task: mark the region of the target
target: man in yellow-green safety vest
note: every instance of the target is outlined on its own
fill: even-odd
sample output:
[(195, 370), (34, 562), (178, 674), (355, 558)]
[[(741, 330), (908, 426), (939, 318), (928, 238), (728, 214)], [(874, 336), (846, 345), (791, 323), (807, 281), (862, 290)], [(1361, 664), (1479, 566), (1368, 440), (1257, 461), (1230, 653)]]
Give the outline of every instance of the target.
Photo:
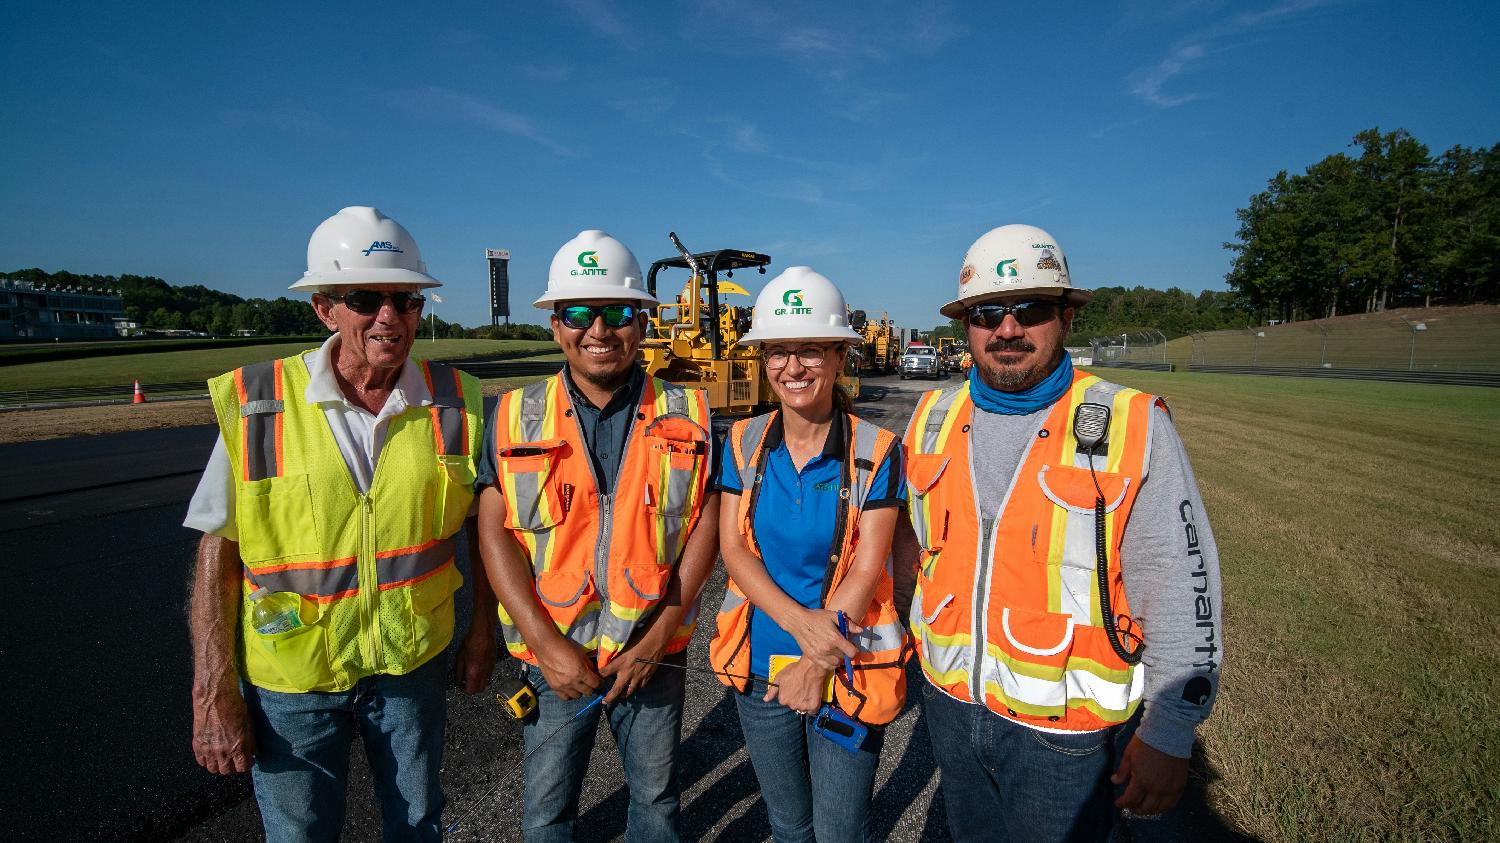
[[(476, 379), (447, 365), (409, 360), (425, 300), (420, 290), (437, 286), (406, 228), (371, 207), (348, 207), (320, 224), (308, 244), (308, 270), (291, 289), (311, 292), (313, 309), (333, 334), (321, 347), (283, 359), (246, 366), (208, 381), (221, 435), (189, 508), (185, 525), (204, 532), (191, 584), (190, 626), (194, 658), (193, 747), (198, 762), (212, 773), (251, 773), (268, 840), (336, 840), (342, 829), (349, 754), (356, 729), (362, 735), (379, 802), (385, 840), (440, 840), (444, 798), (440, 785), (446, 698), (446, 651), (455, 627), (454, 593), (462, 583), (454, 555), (457, 532), (470, 521), (482, 423), (482, 395)], [(475, 577), (472, 623), (458, 650), (455, 673), (467, 693), (480, 692), (489, 681), (497, 653), (495, 598), (484, 576)]]

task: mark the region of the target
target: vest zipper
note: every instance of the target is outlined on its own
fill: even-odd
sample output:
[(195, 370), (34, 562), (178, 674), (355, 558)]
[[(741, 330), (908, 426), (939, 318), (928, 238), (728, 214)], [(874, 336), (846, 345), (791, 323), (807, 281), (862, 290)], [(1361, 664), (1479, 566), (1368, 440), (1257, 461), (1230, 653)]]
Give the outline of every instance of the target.
[(608, 590), (608, 572), (609, 552), (612, 530), (612, 495), (600, 494), (598, 498), (600, 520), (596, 543), (594, 574), (596, 584), (604, 611), (608, 611), (610, 600)]
[(992, 519), (980, 519), (982, 529), (979, 558), (976, 570), (973, 600), (973, 629), (974, 633), (973, 666), (970, 683), (973, 701), (981, 705), (985, 704), (982, 676), (986, 644), (988, 640), (987, 620), (988, 584), (988, 572), (998, 531), (999, 517)]
[(360, 494), (360, 510), (358, 580), (361, 600), (365, 616), (365, 656), (370, 670), (378, 672), (381, 666), (380, 634), (378, 605), (379, 595), (379, 586), (374, 547), (373, 504), (368, 494)]
[[(1036, 424), (1028, 438), (1027, 444), (994, 517), (987, 524), (982, 514), (974, 462), (974, 439), (972, 433), (963, 434), (967, 439), (969, 477), (975, 520), (983, 528), (977, 560), (971, 612), (971, 631), (974, 635), (974, 656), (971, 668), (970, 685), (972, 698), (975, 703), (985, 705), (982, 675), (986, 645), (989, 639), (987, 618), (990, 596), (989, 571), (990, 563), (997, 550), (998, 528), (1037, 438), (1037, 433), (1045, 426), (1050, 414), (1050, 408)], [(976, 407), (972, 412), (984, 412)]]

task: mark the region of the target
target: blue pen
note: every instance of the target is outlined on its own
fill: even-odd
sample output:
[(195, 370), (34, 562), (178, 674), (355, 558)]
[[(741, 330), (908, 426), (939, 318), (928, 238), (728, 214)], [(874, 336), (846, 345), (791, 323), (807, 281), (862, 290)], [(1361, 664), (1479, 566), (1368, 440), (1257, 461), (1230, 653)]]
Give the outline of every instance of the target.
[[(848, 636), (847, 619), (845, 613), (840, 610), (837, 613), (837, 618), (840, 634), (847, 640)], [(851, 683), (853, 680), (852, 665), (852, 661), (850, 657), (844, 655), (843, 660), (847, 678)]]

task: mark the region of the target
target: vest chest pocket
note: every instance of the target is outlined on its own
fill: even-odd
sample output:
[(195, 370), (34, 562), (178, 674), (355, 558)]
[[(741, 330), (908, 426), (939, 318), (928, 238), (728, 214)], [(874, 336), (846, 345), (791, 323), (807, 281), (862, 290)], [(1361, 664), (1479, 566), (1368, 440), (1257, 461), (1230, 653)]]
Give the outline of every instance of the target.
[(434, 538), (445, 538), (455, 533), (461, 527), (471, 507), (474, 496), (475, 467), (472, 458), (462, 455), (439, 455), (439, 488), (436, 498), (438, 505)]
[[(1070, 466), (1045, 466), (1037, 473), (1037, 481), (1044, 495), (1056, 505), (1075, 513), (1092, 515), (1095, 511), (1096, 499), (1103, 493), (1106, 513), (1112, 512), (1120, 506), (1132, 482), (1131, 478), (1122, 474), (1100, 471), (1091, 472), (1087, 469)], [(1095, 476), (1099, 485), (1095, 487)]]
[(505, 525), (508, 529), (538, 532), (552, 529), (564, 520), (569, 503), (562, 494), (554, 474), (557, 461), (562, 457), (566, 444), (561, 440), (548, 440), (539, 442), (517, 443), (501, 448), (498, 453), (498, 481), (508, 504)]
[(238, 529), (240, 554), (243, 561), (253, 563), (297, 557), (317, 557), (322, 546), (315, 517), (309, 480), (306, 474), (295, 474), (238, 483), (236, 490), (236, 521)]
[(648, 474), (645, 492), (645, 505), (648, 510), (659, 515), (682, 518), (690, 515), (698, 503), (700, 480), (706, 467), (709, 439), (703, 428), (688, 418), (670, 415), (657, 418), (646, 431), (644, 442), (649, 451)]

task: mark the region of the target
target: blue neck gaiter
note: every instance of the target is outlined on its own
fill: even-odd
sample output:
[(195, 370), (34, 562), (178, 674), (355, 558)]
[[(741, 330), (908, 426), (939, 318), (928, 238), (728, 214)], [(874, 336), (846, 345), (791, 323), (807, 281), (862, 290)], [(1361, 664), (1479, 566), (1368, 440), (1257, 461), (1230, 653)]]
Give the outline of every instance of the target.
[(977, 363), (970, 368), (969, 377), (971, 398), (980, 409), (990, 412), (1007, 415), (1025, 415), (1050, 406), (1069, 389), (1073, 381), (1073, 367), (1070, 356), (1065, 353), (1061, 362), (1051, 374), (1027, 390), (1016, 392), (1008, 392), (991, 388), (980, 377)]

